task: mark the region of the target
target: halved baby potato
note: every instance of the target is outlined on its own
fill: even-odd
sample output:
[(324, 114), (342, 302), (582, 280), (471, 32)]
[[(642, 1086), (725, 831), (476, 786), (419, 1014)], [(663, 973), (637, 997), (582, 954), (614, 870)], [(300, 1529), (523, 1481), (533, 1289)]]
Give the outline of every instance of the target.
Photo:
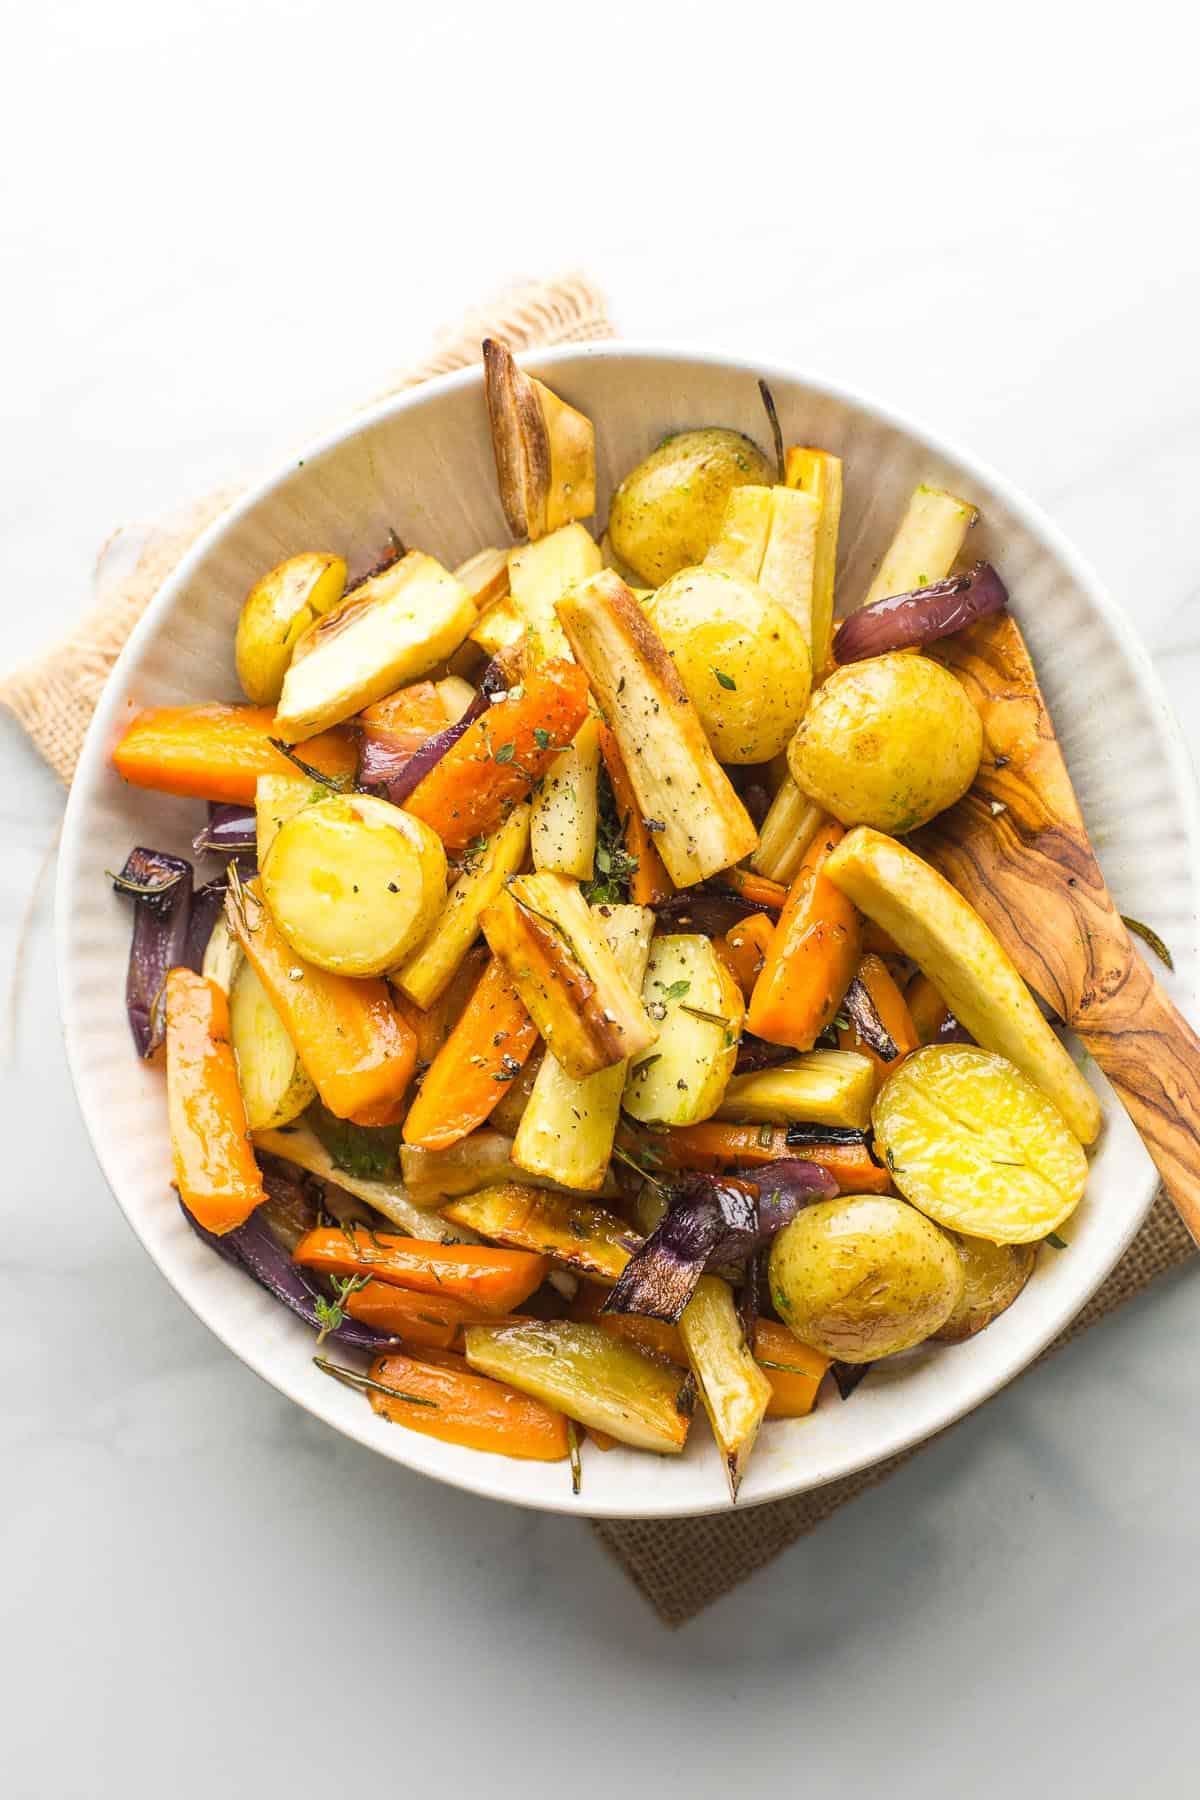
[(230, 1031), (249, 1130), (277, 1129), (294, 1121), (315, 1098), (315, 1089), (302, 1067), (296, 1051), (257, 973), (249, 962), (242, 960), (230, 994)]
[(236, 632), (235, 655), (238, 678), (248, 699), (259, 705), (274, 705), (279, 699), (296, 644), (307, 629), (339, 603), (344, 594), (347, 570), (344, 558), (328, 553), (309, 552), (293, 556), (270, 570), (258, 580), (243, 603)]
[(446, 857), (439, 837), (422, 821), (376, 796), (339, 794), (309, 806), (286, 821), (277, 832), (262, 868), (262, 892), (281, 933), (302, 958), (332, 972), (352, 976), (375, 976), (397, 966), (428, 934), (446, 898)]
[(929, 1045), (910, 1056), (883, 1086), (873, 1109), (876, 1150), (884, 1159), (899, 1191), (939, 1225), (999, 1244), (1024, 1244), (1047, 1236), (1071, 1215), (1083, 1194), (1088, 1170), (1086, 1155), (1055, 1105), (1013, 1064), (996, 1054), (970, 1045)]
[(709, 427), (669, 436), (626, 476), (611, 501), (608, 535), (613, 553), (643, 582), (656, 587), (682, 568), (699, 564), (720, 533), (730, 492), (738, 485), (771, 483), (772, 468), (754, 441), (731, 429)]
[(934, 1335), (941, 1342), (960, 1342), (980, 1332), (1013, 1304), (1032, 1275), (1037, 1259), (1037, 1244), (998, 1244), (955, 1232), (948, 1234), (963, 1266), (964, 1284), (962, 1295), (946, 1322)]

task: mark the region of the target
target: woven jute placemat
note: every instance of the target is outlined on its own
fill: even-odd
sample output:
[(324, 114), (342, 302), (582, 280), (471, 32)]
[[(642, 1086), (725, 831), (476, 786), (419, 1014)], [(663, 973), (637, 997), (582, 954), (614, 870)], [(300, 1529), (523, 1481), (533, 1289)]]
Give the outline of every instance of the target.
[[(190, 505), (168, 518), (122, 527), (106, 542), (97, 561), (94, 604), (68, 636), (43, 657), (0, 683), (0, 704), (18, 720), (41, 755), (69, 785), (92, 712), (126, 638), (155, 593), (193, 542), (242, 490), (231, 486)], [(865, 1471), (790, 1500), (694, 1520), (605, 1522), (593, 1528), (668, 1626), (685, 1622), (919, 1452), (921, 1445)], [(439, 340), (430, 356), (385, 384), (376, 400), (477, 360), (483, 335), (503, 336), (517, 349), (608, 338), (615, 335), (603, 296), (584, 276), (572, 275), (557, 280), (517, 285), (471, 313)], [(1109, 1279), (1051, 1348), (1048, 1355), (1131, 1298), (1162, 1273), (1192, 1257), (1196, 1247), (1161, 1193), (1141, 1231)]]

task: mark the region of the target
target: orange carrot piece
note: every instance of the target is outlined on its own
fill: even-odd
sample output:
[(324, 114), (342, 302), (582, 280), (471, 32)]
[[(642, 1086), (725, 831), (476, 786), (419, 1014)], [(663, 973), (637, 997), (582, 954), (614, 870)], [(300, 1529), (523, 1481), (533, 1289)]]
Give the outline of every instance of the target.
[(649, 906), (665, 900), (676, 890), (643, 819), (615, 734), (606, 723), (600, 725), (600, 749), (612, 791), (627, 853), (638, 865), (629, 878), (630, 897), (634, 904)]
[(431, 681), (420, 681), (398, 690), (388, 697), (369, 706), (357, 715), (357, 723), (368, 735), (384, 735), (417, 749), (430, 737), (445, 729), (448, 722), (444, 705), (436, 684)]
[[(712, 1121), (672, 1129), (652, 1139), (663, 1170), (693, 1169), (716, 1173), (736, 1165), (759, 1166), (785, 1158), (797, 1157), (818, 1163), (833, 1175), (841, 1193), (891, 1193), (892, 1186), (887, 1169), (873, 1160), (865, 1144), (825, 1140), (788, 1146), (786, 1128), (728, 1124)], [(631, 1154), (636, 1154), (636, 1146), (630, 1142)]]
[(574, 663), (553, 659), (525, 673), (521, 683), (474, 722), (420, 782), (406, 802), (406, 809), (435, 829), (448, 849), (462, 849), (478, 836), (494, 833), (511, 804), (524, 799), (547, 769), (557, 753), (570, 744), (587, 714), (588, 683), (583, 670)]
[(281, 936), (263, 900), (257, 880), (229, 896), (226, 915), (248, 959), (264, 985), (305, 1070), (327, 1108), (336, 1115), (364, 1126), (398, 1123), (416, 1062), (416, 1034), (394, 1008), (387, 983), (380, 979), (352, 979), (304, 963)]
[(786, 902), (788, 891), (784, 885), (740, 867), (731, 867), (713, 878), (714, 885), (725, 888), (752, 904), (762, 906), (778, 916)]
[(767, 1408), (766, 1417), (796, 1418), (811, 1412), (819, 1388), (831, 1360), (820, 1352), (802, 1343), (783, 1325), (760, 1318), (755, 1324), (753, 1349), (755, 1358), (766, 1375), (772, 1389), (772, 1398)]
[(380, 1385), (367, 1391), (370, 1404), (378, 1414), (421, 1433), (468, 1448), (530, 1460), (561, 1461), (568, 1455), (567, 1424), (565, 1416), (529, 1395), (471, 1370), (464, 1359), (446, 1354), (420, 1360), (401, 1354), (391, 1354), (378, 1358), (371, 1366), (371, 1379)]
[(586, 1431), (587, 1437), (600, 1452), (607, 1452), (616, 1447), (618, 1440), (601, 1431), (594, 1427), (587, 1427)]
[(643, 1349), (681, 1366), (687, 1367), (687, 1354), (677, 1327), (667, 1322), (640, 1315), (604, 1313), (601, 1309), (607, 1296), (607, 1290), (585, 1280), (569, 1310), (571, 1320), (595, 1323), (612, 1337), (631, 1342)]
[(844, 834), (842, 826), (831, 820), (818, 831), (804, 856), (789, 892), (750, 1001), (746, 1023), (748, 1031), (769, 1041), (804, 1051), (811, 1049), (820, 1033), (831, 1023), (860, 959), (861, 926), (858, 913), (850, 901), (820, 872), (824, 862)]
[(372, 1276), (416, 1292), (464, 1301), (491, 1315), (513, 1311), (542, 1284), (549, 1264), (541, 1254), (482, 1245), (449, 1244), (439, 1245), (386, 1233), (370, 1233), (357, 1229), (318, 1227), (304, 1235), (293, 1252), (295, 1262), (330, 1273)]
[[(259, 776), (297, 773), (296, 767), (269, 742), (277, 735), (273, 708), (215, 703), (195, 706), (149, 708), (137, 714), (114, 749), (112, 759), (117, 772), (130, 784), (183, 797), (252, 804)], [(350, 736), (336, 729), (308, 739), (298, 752), (306, 763), (335, 779), (352, 777), (356, 767), (356, 752)]]
[(945, 1001), (929, 978), (918, 971), (905, 991), (905, 1001), (915, 1030), (921, 1045), (933, 1042), (949, 1011)]
[(855, 1051), (867, 1057), (874, 1064), (876, 1093), (905, 1056), (920, 1046), (920, 1039), (903, 995), (881, 958), (872, 953), (862, 956), (857, 973), (875, 1006), (881, 1022), (897, 1047), (897, 1056), (885, 1060), (863, 1041), (853, 1023), (838, 1029), (839, 1048)]
[(180, 966), (167, 972), (165, 1005), (168, 1112), (175, 1180), (182, 1200), (201, 1225), (218, 1236), (240, 1225), (266, 1197), (251, 1145), (230, 1037), (227, 998), (216, 984)]
[(465, 1324), (493, 1322), (492, 1316), (475, 1307), (445, 1297), (420, 1294), (384, 1281), (370, 1280), (365, 1287), (349, 1292), (342, 1303), (343, 1311), (382, 1332), (402, 1337), (406, 1342), (423, 1349), (450, 1349)]
[(403, 1133), (405, 1143), (428, 1151), (448, 1148), (487, 1120), (512, 1080), (520, 1073), (539, 1035), (500, 960), (491, 958), (462, 1015), (429, 1068), (405, 1121)]
[(882, 957), (903, 957), (904, 953), (891, 936), (882, 927), (872, 920), (864, 918), (862, 924), (862, 947), (865, 954), (869, 952)]
[(480, 942), (472, 946), (450, 982), (425, 1011), (417, 1007), (397, 989), (393, 989), (393, 1002), (417, 1034), (417, 1065), (427, 1066), (433, 1062), (461, 1016), (488, 962), (489, 954), (485, 943)]
[(765, 963), (767, 953), (775, 928), (775, 921), (763, 913), (755, 913), (740, 921), (727, 932), (722, 939), (714, 940), (714, 950), (730, 970), (746, 998), (750, 996)]

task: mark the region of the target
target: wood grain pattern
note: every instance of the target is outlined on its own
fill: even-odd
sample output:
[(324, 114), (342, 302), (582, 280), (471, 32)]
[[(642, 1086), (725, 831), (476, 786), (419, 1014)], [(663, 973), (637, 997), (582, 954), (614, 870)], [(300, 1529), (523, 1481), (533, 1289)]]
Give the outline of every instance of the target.
[(1193, 1238), (1200, 1243), (1200, 1040), (1158, 984), (1131, 942), (1093, 853), (1044, 697), (1017, 622), (1005, 611), (935, 645), (931, 653), (960, 679), (984, 722), (984, 751), (980, 771), (969, 794), (913, 837), (913, 843), (975, 906), (1028, 982), (1080, 1036), (1124, 1103)]

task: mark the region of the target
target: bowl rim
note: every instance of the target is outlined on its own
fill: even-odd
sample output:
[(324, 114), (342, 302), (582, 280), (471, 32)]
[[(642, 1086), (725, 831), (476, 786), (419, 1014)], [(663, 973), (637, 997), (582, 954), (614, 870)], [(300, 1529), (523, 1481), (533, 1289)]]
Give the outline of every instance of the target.
[[(213, 546), (284, 484), (302, 463), (333, 451), (382, 421), (464, 387), (482, 384), (482, 365), (472, 364), (387, 396), (309, 440), (271, 468), (205, 528), (152, 598), (117, 657), (89, 723), (64, 810), (54, 910), (55, 952), (62, 1029), (72, 1085), (100, 1171), (131, 1231), (178, 1297), (238, 1360), (305, 1411), (354, 1441), (413, 1471), (486, 1498), (535, 1510), (611, 1519), (695, 1517), (734, 1510), (728, 1497), (649, 1506), (597, 1505), (564, 1489), (537, 1496), (498, 1495), (488, 1477), (491, 1459), (479, 1457), (462, 1472), (429, 1470), (317, 1405), (296, 1390), (286, 1374), (232, 1342), (219, 1318), (182, 1289), (146, 1244), (101, 1146), (86, 1099), (78, 1030), (69, 975), (68, 932), (79, 849), (86, 821), (85, 792), (107, 768), (109, 741), (123, 697), (124, 676)], [(517, 360), (539, 371), (579, 358), (700, 364), (766, 381), (799, 383), (815, 396), (844, 405), (918, 443), (995, 492), (1063, 565), (1111, 630), (1130, 676), (1153, 714), (1184, 832), (1190, 893), (1200, 896), (1200, 798), (1189, 752), (1173, 709), (1137, 631), (1090, 564), (1044, 510), (991, 465), (915, 417), (853, 386), (803, 366), (685, 342), (615, 339), (524, 350)], [(787, 1477), (740, 1506), (741, 1510), (794, 1496), (863, 1471), (928, 1439), (976, 1409), (1029, 1366), (1077, 1315), (1114, 1267), (1143, 1223), (1157, 1188), (1158, 1177), (1147, 1160), (1142, 1200), (1105, 1248), (1085, 1289), (1019, 1345), (961, 1403), (956, 1397), (938, 1421), (900, 1427), (812, 1479)], [(1197, 1002), (1196, 958), (1183, 1005)], [(395, 1433), (399, 1452), (405, 1434)]]

